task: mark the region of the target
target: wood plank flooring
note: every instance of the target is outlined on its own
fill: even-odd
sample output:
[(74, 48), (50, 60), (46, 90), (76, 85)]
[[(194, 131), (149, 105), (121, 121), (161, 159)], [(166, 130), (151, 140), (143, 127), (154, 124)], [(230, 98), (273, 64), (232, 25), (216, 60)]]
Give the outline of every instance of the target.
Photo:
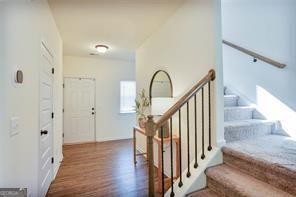
[(64, 146), (63, 150), (64, 158), (56, 178), (51, 185), (47, 195), (48, 197), (71, 196), (82, 196), (111, 197), (115, 196), (138, 197), (147, 196), (148, 189), (147, 186), (148, 177), (147, 168), (147, 163), (144, 157), (138, 157), (138, 162), (136, 166), (133, 163), (132, 140), (122, 140), (118, 141), (96, 143)]

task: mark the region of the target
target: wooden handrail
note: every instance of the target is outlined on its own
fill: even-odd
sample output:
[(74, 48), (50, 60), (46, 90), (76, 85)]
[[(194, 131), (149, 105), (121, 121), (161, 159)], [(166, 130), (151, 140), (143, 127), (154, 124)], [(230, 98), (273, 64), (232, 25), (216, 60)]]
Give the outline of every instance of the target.
[[(201, 90), (202, 110), (202, 122), (201, 141), (202, 149), (201, 159), (205, 159), (205, 130), (204, 123), (205, 125), (204, 98), (204, 87), (208, 87), (208, 107), (209, 111), (208, 116), (209, 119), (208, 124), (209, 124), (208, 129), (209, 134), (208, 141), (209, 139), (207, 151), (212, 151), (212, 145), (211, 112), (211, 85), (210, 81), (215, 80), (216, 75), (214, 70), (212, 69), (192, 88), (182, 97), (156, 122), (154, 122), (153, 116), (149, 114), (146, 124), (145, 129), (147, 144), (148, 172), (148, 197), (155, 197), (155, 193), (154, 160), (154, 156), (153, 139), (156, 134), (156, 131), (159, 130), (160, 137), (161, 141), (161, 152), (158, 157), (160, 157), (158, 161), (161, 162), (161, 169), (162, 173), (159, 173), (158, 179), (159, 183), (159, 190), (160, 188), (163, 196), (165, 195), (165, 187), (164, 162), (164, 157), (162, 153), (164, 149), (164, 130), (163, 126), (169, 119), (170, 134), (169, 141), (170, 145), (171, 171), (171, 177), (174, 177), (173, 162), (173, 134), (172, 127), (173, 123), (172, 118), (175, 113), (179, 111), (179, 138), (180, 142), (178, 148), (180, 155), (180, 164), (179, 173), (180, 177), (178, 185), (181, 188), (183, 184), (182, 179), (182, 161), (181, 152), (182, 154), (181, 137), (182, 130), (181, 123), (181, 109), (187, 102), (187, 172), (186, 176), (188, 179), (191, 175), (190, 170), (190, 155), (189, 134), (190, 130), (189, 125), (190, 125), (189, 120), (189, 101), (194, 98), (194, 104), (195, 113), (194, 111), (195, 123), (195, 161), (194, 168), (197, 168), (198, 164), (197, 163), (197, 127), (196, 96), (199, 90)], [(174, 182), (173, 178), (170, 179), (171, 191), (170, 196), (174, 196)]]
[(156, 129), (158, 129), (175, 114), (178, 110), (192, 98), (196, 93), (210, 81), (215, 79), (216, 75), (215, 76), (215, 71), (212, 69), (211, 69), (206, 76), (205, 76), (192, 88), (182, 97), (164, 114), (161, 117), (156, 123)]
[(286, 67), (286, 64), (283, 64), (271, 59), (254, 52), (244, 48), (232, 43), (225, 40), (222, 40), (223, 44), (225, 44), (242, 52), (251, 56), (256, 59), (260, 59), (261, 60), (278, 68), (282, 68)]

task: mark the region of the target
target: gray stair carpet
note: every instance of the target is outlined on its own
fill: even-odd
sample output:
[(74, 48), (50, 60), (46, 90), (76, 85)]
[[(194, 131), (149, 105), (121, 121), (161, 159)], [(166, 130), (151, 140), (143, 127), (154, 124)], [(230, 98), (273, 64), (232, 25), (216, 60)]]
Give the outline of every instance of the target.
[(227, 88), (224, 88), (224, 107), (224, 134), (226, 145), (222, 148), (223, 156), (223, 164), (206, 169), (207, 183), (207, 187), (201, 190), (192, 193), (187, 196), (197, 196), (214, 197), (218, 196), (241, 197), (285, 197), (296, 196), (296, 139), (280, 135), (274, 135), (279, 130), (277, 121), (266, 120), (255, 107), (251, 106), (237, 95)]
[(266, 135), (269, 135), (275, 132), (276, 126), (276, 121), (265, 120), (263, 116), (257, 111), (255, 107), (246, 105), (246, 102), (238, 96), (232, 93), (232, 91), (225, 87), (224, 104), (225, 108), (224, 109), (224, 136), (226, 143), (237, 141), (241, 140), (252, 139)]
[(228, 165), (223, 164), (214, 167), (208, 168), (206, 171), (207, 179), (208, 183), (208, 187), (219, 196), (244, 197), (291, 197), (294, 196), (284, 191), (274, 187), (249, 175), (238, 170), (234, 168), (229, 167)]
[(234, 106), (230, 107), (225, 107), (224, 110), (224, 121), (228, 121), (243, 120), (252, 119), (253, 117), (253, 113), (255, 109), (254, 107), (246, 106)]
[(273, 121), (264, 120), (256, 119), (249, 119), (245, 120), (229, 121), (224, 123), (224, 137), (227, 143), (241, 140), (252, 139), (263, 136), (272, 134), (272, 133), (275, 128), (275, 122)]
[(239, 97), (236, 95), (224, 95), (224, 106), (227, 107), (238, 106), (238, 101)]
[(223, 153), (223, 157), (224, 163), (230, 166), (248, 174), (258, 179), (274, 186), (282, 190), (290, 193), (296, 195), (296, 139), (284, 136), (274, 135), (270, 135), (268, 136), (260, 137), (255, 139), (239, 141), (228, 144), (222, 148)]

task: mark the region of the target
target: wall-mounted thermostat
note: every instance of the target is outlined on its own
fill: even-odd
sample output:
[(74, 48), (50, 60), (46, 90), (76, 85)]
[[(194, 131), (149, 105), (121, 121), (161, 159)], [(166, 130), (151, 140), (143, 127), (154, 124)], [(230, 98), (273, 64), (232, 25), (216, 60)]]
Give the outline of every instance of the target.
[(23, 72), (21, 70), (17, 70), (15, 76), (15, 81), (16, 83), (21, 84), (23, 83)]
[(24, 79), (24, 75), (22, 70), (19, 66), (17, 67), (11, 68), (11, 81), (12, 85), (16, 88), (21, 88), (23, 85)]

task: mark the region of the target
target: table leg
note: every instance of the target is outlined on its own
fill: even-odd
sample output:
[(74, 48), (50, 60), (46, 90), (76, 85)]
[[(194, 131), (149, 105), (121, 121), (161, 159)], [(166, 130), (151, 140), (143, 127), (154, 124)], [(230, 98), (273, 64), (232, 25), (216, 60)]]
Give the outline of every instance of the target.
[(136, 157), (136, 131), (137, 130), (133, 129), (133, 150), (134, 162), (135, 166), (137, 162)]
[(161, 143), (157, 142), (158, 144), (158, 171), (157, 169), (158, 175), (158, 192), (161, 193), (162, 191), (162, 174), (163, 176), (162, 169), (162, 157), (163, 151), (161, 145)]

